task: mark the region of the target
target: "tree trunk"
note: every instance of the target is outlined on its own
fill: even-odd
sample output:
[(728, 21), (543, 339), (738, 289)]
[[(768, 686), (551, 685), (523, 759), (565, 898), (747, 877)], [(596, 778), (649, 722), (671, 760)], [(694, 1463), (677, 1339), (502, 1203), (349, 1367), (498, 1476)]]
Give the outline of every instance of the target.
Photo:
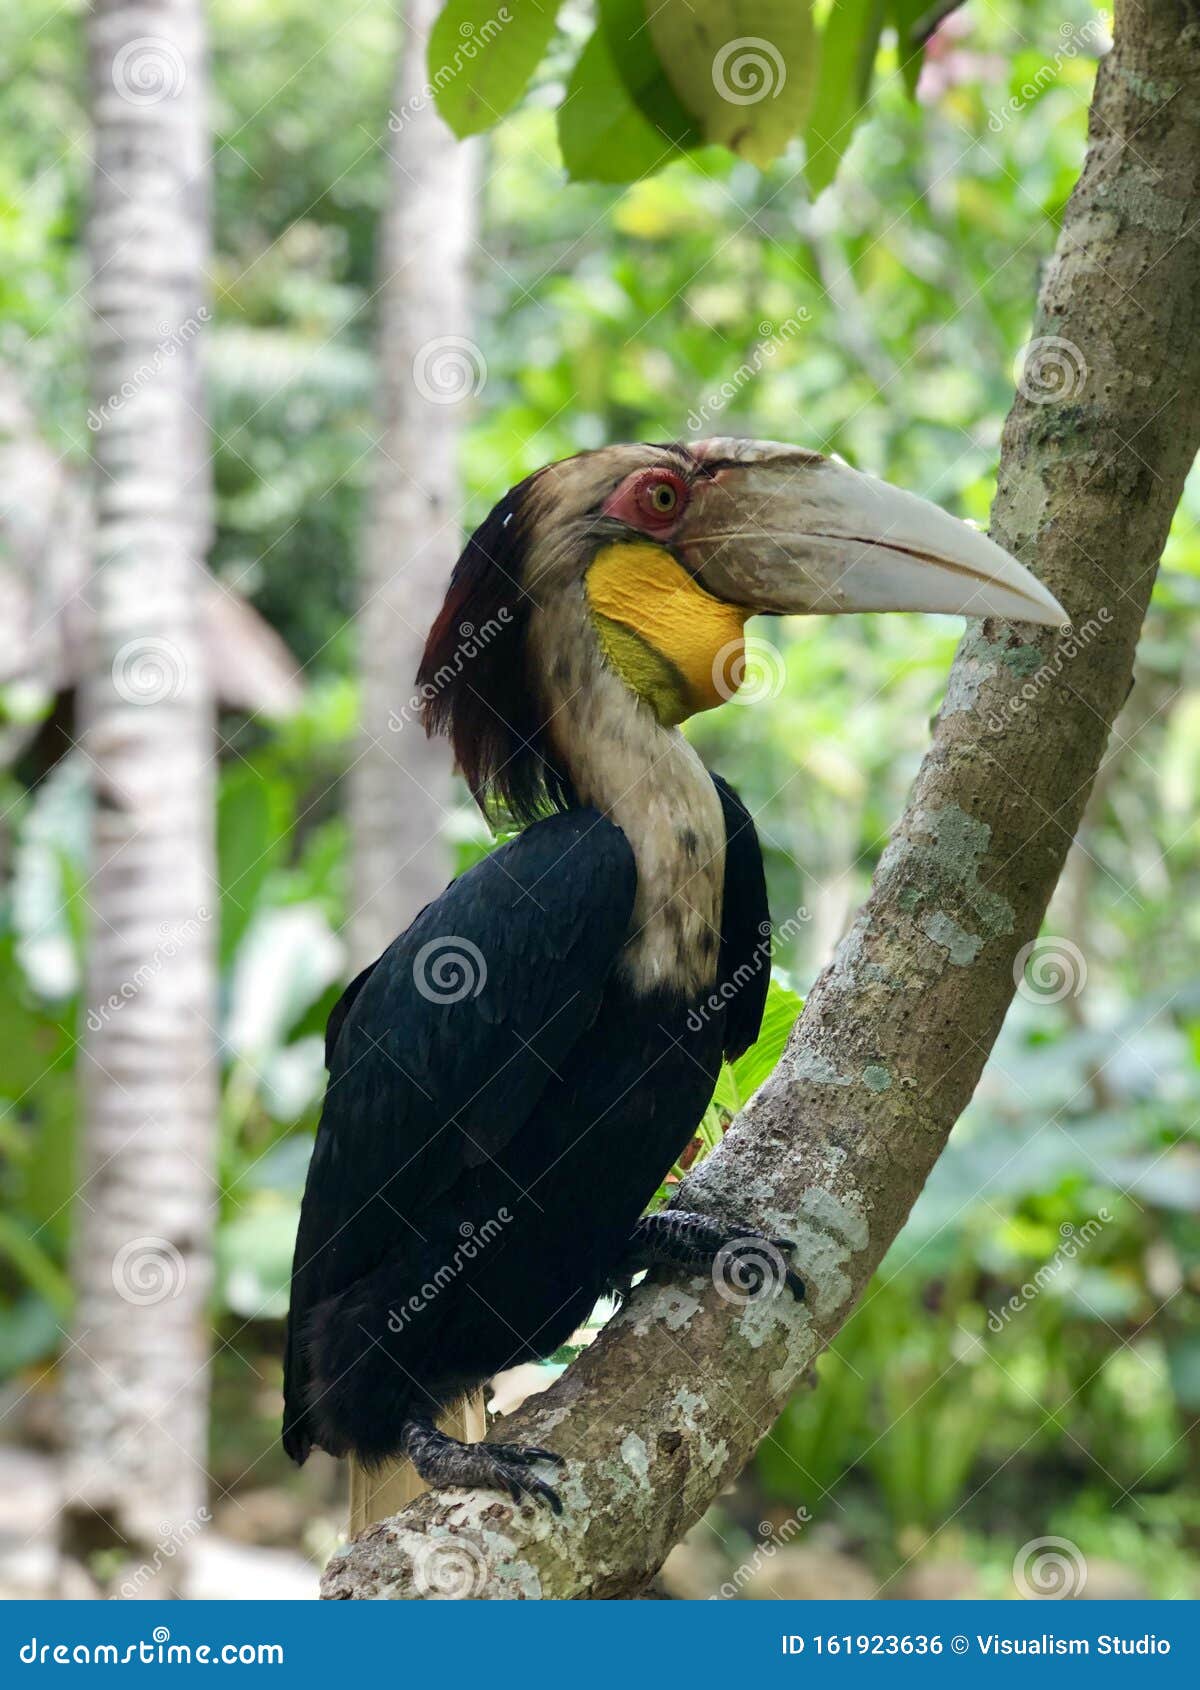
[(803, 1373), (842, 1325), (903, 1222), (977, 1081), (1012, 996), (1019, 949), (1036, 934), (1131, 678), (1137, 638), (1166, 534), (1200, 438), (1200, 29), (1193, 0), (1129, 0), (1118, 14), (1115, 49), (1099, 68), (1087, 156), (1043, 290), (1024, 376), (1005, 431), (992, 532), (1045, 579), (1075, 619), (1075, 638), (987, 623), (967, 631), (916, 787), (878, 868), (870, 898), (816, 986), (778, 1071), (678, 1198), (686, 1207), (739, 1213), (797, 1241), (796, 1264), (811, 1289), (807, 1308), (780, 1297), (731, 1306), (702, 1282), (649, 1281), (561, 1381), (503, 1426), (500, 1436), (555, 1447), (570, 1459), (561, 1486), (565, 1516), (512, 1507), (494, 1494), (434, 1493), (363, 1536), (325, 1574), (326, 1596), (411, 1598), (430, 1594), (587, 1598), (635, 1595), (682, 1534), (741, 1469)]
[(108, 1546), (123, 1552), (115, 1593), (168, 1595), (181, 1589), (186, 1544), (206, 1518), (208, 1316), (217, 1114), (214, 1051), (213, 715), (197, 616), (209, 519), (209, 469), (197, 363), (208, 259), (208, 151), (202, 0), (94, 0), (87, 24), (96, 159), (89, 219), (92, 427), (96, 491), (89, 664), (81, 695), (83, 746), (94, 779), (89, 951), (81, 1073), (82, 1157), (73, 1266), (80, 1299), (66, 1370), (67, 1484), (63, 1545), (70, 1554)]
[[(479, 350), (467, 338), (467, 264), (473, 220), (473, 147), (459, 145), (436, 113), (427, 82), (426, 41), (442, 0), (408, 0), (387, 143), (393, 163), (379, 259), (379, 440), (365, 533), (359, 634), (362, 683), (362, 726), (350, 786), (354, 902), (349, 924), (353, 973), (372, 961), (450, 879), (451, 866), (442, 831), (451, 796), (451, 769), (444, 742), (427, 740), (420, 724), (413, 683), (422, 649), (460, 547), (460, 500), (457, 458), (463, 408), (483, 382), (485, 371)], [(421, 1489), (407, 1462), (367, 1475), (352, 1462), (350, 1531), (395, 1510)], [(482, 1436), (482, 1405), (444, 1422), (454, 1436)]]
[(451, 867), (441, 828), (450, 805), (451, 770), (444, 743), (425, 739), (413, 697), (418, 660), (461, 545), (461, 509), (457, 457), (464, 407), (483, 380), (479, 350), (467, 339), (467, 262), (472, 230), (472, 147), (459, 145), (436, 113), (426, 82), (427, 37), (441, 0), (408, 0), (387, 144), (392, 160), (389, 201), (381, 225), (378, 300), (378, 448), (365, 528), (359, 633), (362, 682), (362, 724), (350, 792), (355, 907), (349, 921), (354, 970), (369, 963), (447, 883)]

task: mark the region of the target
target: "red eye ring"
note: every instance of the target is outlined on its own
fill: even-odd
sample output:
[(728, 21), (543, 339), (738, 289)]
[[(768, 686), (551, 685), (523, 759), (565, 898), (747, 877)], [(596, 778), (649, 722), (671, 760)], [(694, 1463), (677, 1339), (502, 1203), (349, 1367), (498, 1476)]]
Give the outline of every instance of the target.
[(668, 527), (674, 524), (686, 501), (688, 489), (682, 478), (671, 470), (657, 470), (647, 473), (638, 485), (635, 496), (638, 509), (648, 524), (658, 527)]
[(676, 527), (686, 510), (691, 494), (689, 483), (681, 473), (670, 467), (654, 467), (635, 472), (624, 480), (602, 506), (604, 515), (616, 518), (631, 528), (659, 539), (667, 537)]

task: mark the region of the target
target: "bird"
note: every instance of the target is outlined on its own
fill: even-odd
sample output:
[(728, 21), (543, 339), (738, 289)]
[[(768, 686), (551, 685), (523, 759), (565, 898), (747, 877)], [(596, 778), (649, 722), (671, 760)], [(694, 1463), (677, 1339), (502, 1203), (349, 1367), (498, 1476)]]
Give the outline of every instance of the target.
[(757, 1039), (769, 981), (770, 927), (762, 857), (751, 814), (731, 787), (707, 769), (679, 724), (734, 697), (744, 674), (748, 617), (912, 610), (1049, 625), (1067, 621), (1052, 593), (996, 542), (929, 502), (817, 451), (778, 442), (709, 437), (692, 443), (608, 445), (547, 465), (508, 491), (465, 544), (425, 647), (414, 695), (427, 732), (444, 735), (483, 815), (514, 834), (452, 883), (345, 991), (327, 1021), (327, 1088), (303, 1196), (294, 1260), (285, 1359), (284, 1448), (300, 1464), (315, 1446), (373, 1467), (406, 1456), (426, 1485), (490, 1489), (559, 1511), (559, 1452), (498, 1441), (459, 1442), (437, 1426), (443, 1412), (502, 1370), (555, 1353), (607, 1290), (624, 1290), (643, 1268), (695, 1274), (744, 1247), (778, 1264), (773, 1292), (804, 1296), (784, 1239), (765, 1238), (741, 1218), (648, 1206), (709, 1106), (723, 1058), (734, 1059)]

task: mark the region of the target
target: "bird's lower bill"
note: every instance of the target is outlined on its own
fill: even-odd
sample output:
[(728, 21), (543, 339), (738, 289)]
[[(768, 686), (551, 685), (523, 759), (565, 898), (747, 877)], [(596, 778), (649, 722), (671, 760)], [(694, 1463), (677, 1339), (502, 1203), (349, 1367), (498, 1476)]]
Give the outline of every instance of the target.
[(920, 497), (850, 468), (837, 460), (756, 443), (739, 443), (763, 455), (721, 467), (689, 511), (673, 549), (706, 591), (751, 613), (828, 614), (909, 610), (1053, 625), (1067, 623), (1066, 613), (1051, 593), (1019, 562), (987, 536)]

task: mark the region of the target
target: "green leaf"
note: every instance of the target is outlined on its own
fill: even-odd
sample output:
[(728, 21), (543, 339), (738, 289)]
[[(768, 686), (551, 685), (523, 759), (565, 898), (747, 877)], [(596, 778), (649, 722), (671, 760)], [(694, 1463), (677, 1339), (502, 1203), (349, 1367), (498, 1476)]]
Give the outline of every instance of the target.
[(775, 1069), (783, 1052), (784, 1047), (803, 1006), (803, 1000), (773, 975), (769, 985), (766, 1005), (759, 1037), (753, 1046), (731, 1066), (740, 1105), (744, 1105)]
[(461, 139), (487, 129), (517, 103), (540, 62), (553, 35), (560, 0), (507, 0), (498, 8), (494, 0), (449, 0), (437, 19), (430, 34), (427, 61), (428, 76), (441, 116)]
[(281, 1319), (287, 1314), (291, 1268), (298, 1220), (298, 1204), (267, 1201), (251, 1205), (223, 1225), (217, 1240), (217, 1260), (224, 1303), (234, 1313), (246, 1319)]
[(61, 1345), (63, 1309), (56, 1310), (49, 1301), (29, 1291), (4, 1308), (0, 1329), (0, 1377), (8, 1378), (33, 1363), (54, 1355)]
[(927, 0), (886, 0), (888, 22), (897, 32), (897, 50), (898, 62), (907, 92), (914, 100), (923, 60), (924, 44), (913, 46), (912, 38), (914, 26), (935, 15), (935, 7)]
[(282, 782), (271, 780), (260, 770), (245, 763), (223, 775), (217, 803), (217, 855), (222, 895), (220, 917), (220, 957), (223, 965), (232, 959), (259, 904), (267, 877), (285, 857), (292, 817), (290, 795)]
[(722, 1064), (710, 1107), (715, 1107), (732, 1115), (736, 1113), (742, 1102), (731, 1067), (727, 1062)]
[(713, 0), (697, 9), (687, 0), (663, 0), (647, 5), (648, 31), (667, 76), (707, 142), (717, 142), (762, 168), (774, 160), (803, 126), (809, 110), (814, 70), (814, 37), (810, 0)]
[(571, 179), (619, 183), (631, 182), (660, 168), (671, 156), (670, 146), (634, 103), (617, 70), (602, 26), (589, 39), (574, 69), (558, 114), (558, 136), (564, 164)]
[(875, 60), (885, 15), (885, 0), (835, 0), (820, 36), (817, 83), (806, 135), (806, 176), (814, 196), (831, 183), (856, 125), (866, 113)]
[(599, 17), (616, 73), (638, 109), (666, 140), (681, 148), (690, 148), (701, 144), (702, 137), (691, 115), (671, 86), (648, 33), (645, 0), (600, 0)]
[(70, 1308), (72, 1300), (71, 1286), (65, 1275), (31, 1232), (14, 1216), (0, 1214), (0, 1257), (8, 1260), (28, 1285), (61, 1313)]

